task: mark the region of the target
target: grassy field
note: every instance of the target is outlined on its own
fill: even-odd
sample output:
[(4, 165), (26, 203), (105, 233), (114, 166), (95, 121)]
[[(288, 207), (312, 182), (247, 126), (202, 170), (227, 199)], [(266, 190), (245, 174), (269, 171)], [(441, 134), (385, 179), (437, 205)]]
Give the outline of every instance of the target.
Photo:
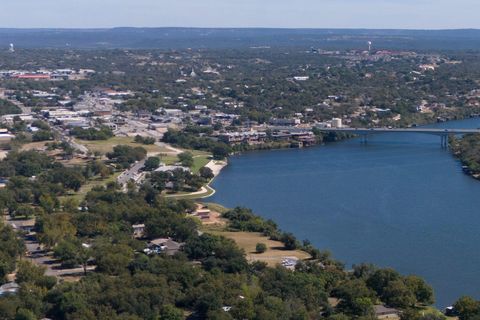
[(191, 153), (194, 157), (199, 156), (211, 156), (211, 154), (209, 152), (197, 150), (189, 149), (180, 149), (184, 151), (184, 152), (188, 152)]
[[(251, 262), (256, 261), (261, 261), (266, 263), (270, 266), (274, 266), (281, 263), (284, 258), (289, 257), (294, 257), (303, 260), (311, 258), (308, 253), (298, 250), (285, 250), (283, 245), (284, 244), (278, 241), (274, 241), (265, 236), (260, 233), (242, 232), (235, 232), (212, 230), (205, 231), (213, 234), (220, 235), (233, 240), (237, 243), (237, 245), (245, 251), (247, 260)], [(263, 253), (259, 254), (255, 252), (256, 244), (258, 243), (264, 243), (267, 247), (267, 251)]]
[(171, 151), (166, 148), (155, 145), (144, 145), (139, 143), (135, 143), (133, 137), (113, 137), (107, 140), (97, 140), (93, 141), (83, 140), (77, 139), (78, 143), (84, 145), (93, 152), (96, 151), (100, 152), (103, 154), (105, 154), (112, 151), (114, 146), (119, 145), (128, 145), (132, 147), (138, 147), (140, 146), (146, 149), (148, 153), (163, 153)]
[(222, 214), (228, 211), (229, 211), (229, 209), (219, 204), (215, 203), (203, 203), (203, 205), (206, 205), (210, 210), (218, 212)]
[[(199, 155), (195, 155), (193, 159), (195, 160), (191, 169), (194, 174), (198, 173), (200, 169), (206, 165), (210, 160), (211, 155), (209, 154), (203, 154)], [(173, 155), (160, 155), (161, 162), (165, 163), (167, 165), (172, 165), (178, 162), (179, 160), (177, 156)]]
[(206, 155), (198, 155), (193, 157), (194, 161), (193, 165), (191, 169), (194, 174), (199, 172), (199, 170), (207, 164), (210, 160), (210, 155), (208, 154)]
[(173, 165), (179, 161), (178, 157), (174, 155), (161, 155), (160, 157), (161, 161), (167, 165)]

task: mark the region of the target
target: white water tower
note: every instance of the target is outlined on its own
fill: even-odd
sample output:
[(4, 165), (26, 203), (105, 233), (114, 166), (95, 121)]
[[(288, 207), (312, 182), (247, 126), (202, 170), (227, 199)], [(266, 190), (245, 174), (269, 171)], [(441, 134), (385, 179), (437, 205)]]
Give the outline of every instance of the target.
[(371, 52), (372, 45), (372, 41), (369, 41), (367, 42), (368, 46), (368, 52)]
[(15, 53), (14, 44), (12, 43), (10, 43), (9, 48), (9, 52), (13, 53), (14, 51)]

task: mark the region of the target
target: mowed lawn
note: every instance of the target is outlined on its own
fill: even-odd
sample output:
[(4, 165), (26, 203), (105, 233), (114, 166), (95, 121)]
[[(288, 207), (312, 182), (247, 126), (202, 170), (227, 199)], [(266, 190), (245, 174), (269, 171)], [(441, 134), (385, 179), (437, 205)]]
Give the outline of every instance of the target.
[(134, 137), (113, 137), (107, 140), (98, 140), (92, 141), (86, 140), (76, 139), (79, 143), (86, 146), (89, 150), (93, 152), (97, 151), (105, 154), (112, 151), (114, 146), (121, 145), (128, 145), (132, 147), (142, 147), (146, 149), (148, 153), (163, 153), (171, 151), (169, 149), (155, 145), (146, 145), (134, 142)]
[(207, 164), (210, 160), (210, 155), (199, 155), (194, 157), (193, 159), (194, 161), (193, 165), (191, 169), (194, 174), (199, 172), (199, 170)]
[[(237, 243), (237, 245), (245, 251), (247, 260), (251, 262), (256, 261), (261, 261), (266, 263), (270, 266), (274, 266), (281, 263), (284, 258), (289, 257), (294, 257), (303, 260), (311, 258), (309, 254), (303, 251), (297, 250), (285, 250), (283, 244), (279, 241), (274, 241), (265, 236), (260, 233), (219, 231), (211, 230), (209, 233), (220, 235), (233, 240)], [(255, 252), (257, 243), (264, 243), (267, 247), (267, 251), (263, 253), (259, 254)]]
[[(198, 173), (200, 169), (206, 165), (210, 160), (211, 155), (209, 154), (201, 154), (203, 155), (198, 155), (194, 156), (193, 161), (194, 159), (193, 165), (191, 169), (194, 174)], [(161, 162), (165, 163), (167, 165), (173, 165), (179, 162), (179, 160), (177, 156), (171, 155), (160, 155)]]

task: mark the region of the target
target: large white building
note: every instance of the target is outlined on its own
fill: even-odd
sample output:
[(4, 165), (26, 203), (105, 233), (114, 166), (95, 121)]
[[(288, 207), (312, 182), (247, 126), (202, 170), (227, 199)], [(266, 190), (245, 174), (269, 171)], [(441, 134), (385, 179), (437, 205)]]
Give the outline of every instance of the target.
[(342, 126), (342, 119), (338, 118), (333, 118), (332, 121), (332, 127), (335, 128), (342, 128), (343, 124)]

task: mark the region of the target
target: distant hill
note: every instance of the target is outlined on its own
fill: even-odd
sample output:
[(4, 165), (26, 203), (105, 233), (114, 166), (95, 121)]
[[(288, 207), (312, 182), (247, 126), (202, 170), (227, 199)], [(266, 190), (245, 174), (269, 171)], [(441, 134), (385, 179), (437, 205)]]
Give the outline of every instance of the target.
[(366, 48), (366, 41), (373, 41), (374, 47), (385, 49), (438, 50), (480, 50), (480, 30), (468, 29), (460, 30), (387, 30), (345, 29), (228, 29), (185, 28), (114, 28), (110, 29), (0, 29), (0, 47), (7, 48), (9, 43), (14, 43), (17, 48), (81, 48), (85, 49), (100, 48), (140, 48), (149, 49), (153, 48), (166, 49), (207, 48), (239, 48), (263, 46), (280, 47), (290, 47), (295, 46), (331, 49), (358, 48)]

